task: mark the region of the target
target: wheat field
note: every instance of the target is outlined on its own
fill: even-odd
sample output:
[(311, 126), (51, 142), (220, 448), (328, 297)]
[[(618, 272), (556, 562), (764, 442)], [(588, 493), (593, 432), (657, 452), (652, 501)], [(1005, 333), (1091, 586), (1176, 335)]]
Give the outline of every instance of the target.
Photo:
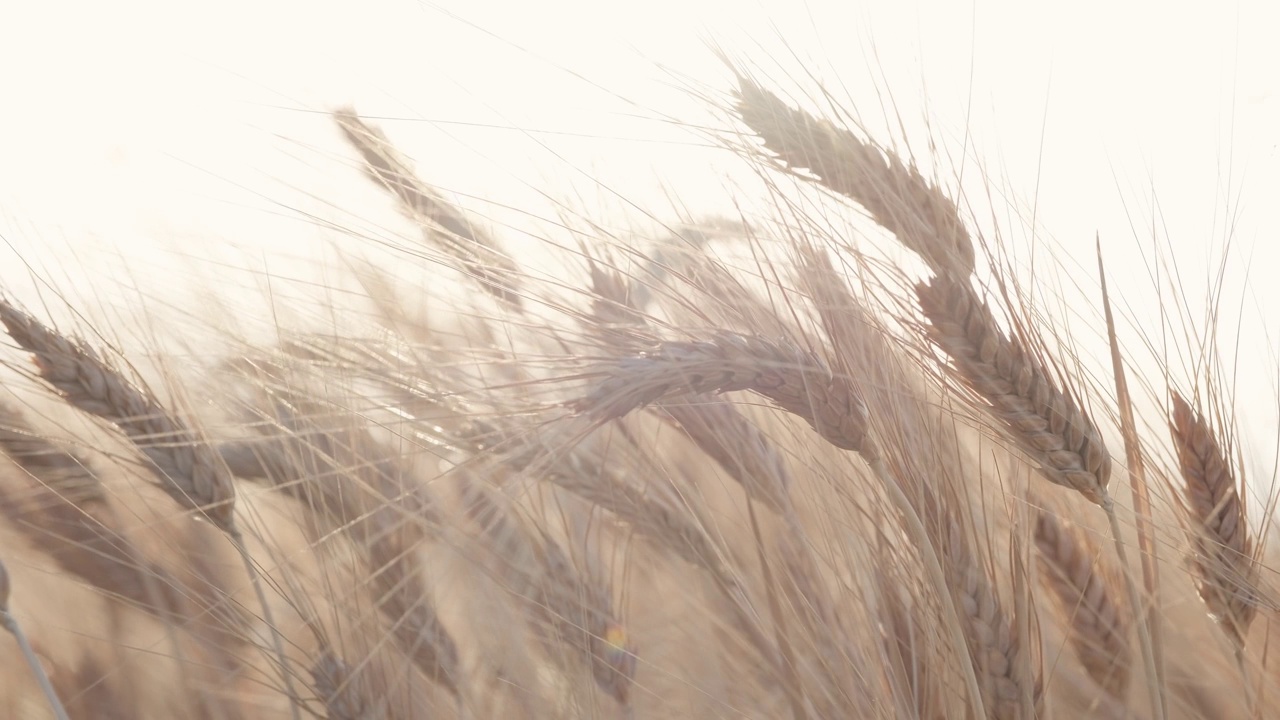
[(1032, 272), (998, 190), (977, 198), (932, 155), (870, 132), (832, 95), (806, 94), (728, 53), (718, 54), (728, 82), (692, 92), (719, 124), (694, 129), (706, 144), (749, 169), (770, 202), (731, 214), (690, 208), (641, 230), (566, 207), (537, 234), (511, 232), (430, 183), (377, 119), (346, 105), (326, 113), (328, 153), (410, 232), (394, 241), (363, 226), (328, 227), (383, 259), (339, 249), (327, 254), (318, 295), (302, 297), (265, 282), (266, 306), (244, 301), (244, 287), (201, 285), (202, 313), (176, 315), (194, 340), (176, 346), (132, 319), (112, 328), (53, 279), (27, 268), (22, 297), (1, 286), (0, 431), (0, 715), (14, 718), (645, 719), (1032, 718), (1265, 718), (1280, 715), (1280, 675), (1270, 651), (1270, 622), (1280, 609), (1273, 569), (1271, 462), (1236, 418), (1237, 395), (1276, 393), (1237, 385), (1239, 347), (1222, 341), (1216, 291), (1203, 318), (1189, 311), (1191, 285), (1167, 280), (1165, 328), (1144, 328), (1117, 299), (1136, 274), (1098, 237), (1087, 265), (1059, 262), (1048, 279)]

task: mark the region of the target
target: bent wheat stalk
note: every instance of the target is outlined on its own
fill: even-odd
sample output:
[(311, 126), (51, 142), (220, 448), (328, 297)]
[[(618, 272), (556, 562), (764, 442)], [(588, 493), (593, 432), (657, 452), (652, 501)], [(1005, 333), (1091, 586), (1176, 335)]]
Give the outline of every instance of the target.
[(780, 408), (803, 419), (828, 442), (842, 449), (863, 451), (867, 440), (865, 409), (848, 381), (832, 372), (820, 358), (794, 344), (722, 331), (714, 339), (694, 342), (678, 341), (664, 342), (653, 351), (603, 364), (596, 372), (602, 378), (585, 397), (572, 404), (573, 408), (604, 420), (623, 417), (631, 411), (672, 396), (750, 390), (773, 401)]

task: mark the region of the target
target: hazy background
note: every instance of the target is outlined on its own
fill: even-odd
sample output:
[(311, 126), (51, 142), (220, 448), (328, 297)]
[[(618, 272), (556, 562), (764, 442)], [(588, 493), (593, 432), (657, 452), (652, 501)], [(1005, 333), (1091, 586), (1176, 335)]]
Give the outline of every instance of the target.
[(0, 288), (31, 305), (55, 288), (93, 316), (128, 317), (129, 308), (196, 307), (203, 282), (247, 296), (295, 280), (325, 281), (310, 264), (343, 236), (332, 225), (395, 226), (389, 203), (356, 170), (324, 111), (349, 103), (378, 122), (416, 162), (421, 175), (479, 214), (535, 232), (538, 224), (512, 207), (549, 218), (561, 199), (621, 224), (644, 222), (632, 203), (670, 220), (676, 204), (694, 212), (729, 212), (751, 175), (690, 126), (714, 120), (702, 95), (726, 92), (729, 76), (707, 47), (714, 43), (790, 91), (824, 82), (876, 133), (899, 127), (886, 111), (890, 93), (913, 149), (927, 156), (929, 137), (965, 167), (966, 188), (980, 190), (986, 177), (1011, 243), (1031, 245), (1017, 217), (1034, 218), (1048, 233), (1037, 240), (1080, 268), (1077, 280), (1086, 294), (1097, 290), (1093, 238), (1100, 233), (1124, 314), (1158, 341), (1160, 315), (1153, 262), (1177, 262), (1189, 317), (1202, 321), (1206, 294), (1226, 253), (1221, 299), (1226, 348), (1239, 354), (1236, 380), (1244, 431), (1260, 468), (1270, 472), (1276, 427), (1276, 339), (1280, 331), (1280, 156), (1278, 11), (1274, 2), (1179, 4), (1148, 2), (772, 2), (660, 0), (628, 4), (592, 1), (414, 3), (391, 0), (355, 3), (229, 1), (202, 4), (122, 1), (10, 3), (0, 15), (0, 99), (5, 109), (0, 140)]

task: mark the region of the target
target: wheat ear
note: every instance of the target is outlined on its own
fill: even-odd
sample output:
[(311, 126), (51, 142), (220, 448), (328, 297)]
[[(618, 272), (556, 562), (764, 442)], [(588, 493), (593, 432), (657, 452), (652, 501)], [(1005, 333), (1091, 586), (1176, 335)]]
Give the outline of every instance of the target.
[(930, 335), (954, 362), (965, 385), (983, 398), (1014, 440), (1039, 463), (1042, 474), (1053, 483), (1075, 490), (1092, 502), (1103, 505), (1111, 469), (1111, 460), (1099, 431), (1070, 395), (1059, 389), (1044, 366), (1018, 342), (1007, 337), (997, 325), (988, 306), (978, 298), (967, 280), (941, 275), (916, 286), (920, 306), (931, 324)]
[[(974, 557), (962, 525), (950, 521), (943, 533), (940, 554), (947, 559), (945, 567), (949, 586), (963, 614), (969, 642), (968, 648), (973, 662), (977, 669), (988, 718), (992, 720), (1016, 720), (1034, 715), (1033, 709), (1040, 701), (1042, 690), (1027, 658), (1018, 633), (1001, 603), (1000, 598), (986, 570)], [(1024, 698), (1029, 694), (1033, 708), (1025, 708)]]
[(33, 354), (40, 376), (73, 406), (114, 423), (139, 448), (161, 480), (161, 488), (179, 504), (198, 513), (225, 533), (237, 550), (249, 576), (273, 639), (294, 720), (300, 720), (297, 698), (283, 642), (252, 559), (234, 518), (235, 490), (231, 475), (212, 446), (202, 440), (180, 419), (166, 410), (149, 390), (126, 379), (90, 347), (58, 333), (0, 297), (0, 321), (20, 347)]
[(817, 355), (788, 342), (775, 342), (759, 337), (723, 332), (711, 340), (691, 342), (675, 341), (660, 344), (655, 350), (602, 365), (597, 372), (602, 378), (573, 408), (603, 420), (620, 418), (633, 410), (673, 396), (749, 390), (768, 398), (781, 408), (806, 420), (825, 440), (842, 449), (863, 451), (867, 446), (865, 409), (848, 380), (832, 373)]
[(58, 333), (4, 300), (0, 300), (0, 320), (16, 342), (33, 355), (40, 375), (75, 407), (113, 422), (137, 445), (162, 480), (161, 486), (177, 503), (197, 512), (227, 534), (238, 533), (234, 519), (235, 492), (231, 477), (214, 452), (177, 418), (164, 409), (150, 392), (126, 379), (91, 348)]
[[(774, 511), (781, 512), (786, 508), (790, 476), (780, 454), (769, 437), (731, 403), (713, 397), (696, 397), (663, 404), (657, 408), (658, 413), (678, 428), (705, 454), (713, 460), (754, 499), (769, 505)], [(639, 335), (636, 330), (648, 329), (648, 320), (632, 305), (631, 288), (621, 276), (610, 268), (603, 267), (588, 255), (593, 297), (593, 326), (613, 348), (632, 346)]]
[(148, 561), (134, 543), (115, 530), (117, 523), (103, 486), (84, 458), (55, 444), (32, 429), (21, 410), (0, 401), (0, 415), (5, 421), (0, 427), (0, 450), (31, 476), (34, 485), (17, 497), (10, 496), (6, 489), (0, 489), (0, 504), (17, 528), (45, 548), (62, 568), (108, 594), (127, 600), (163, 619), (172, 620), (185, 599), (173, 589), (180, 585), (163, 567)]
[[(891, 495), (911, 534), (920, 542), (926, 566), (956, 622), (948, 624), (955, 647), (973, 649), (960, 628), (972, 626), (947, 590), (947, 575), (918, 509), (889, 472), (874, 440), (868, 432), (865, 406), (846, 377), (833, 374), (816, 355), (797, 347), (736, 334), (720, 333), (715, 341), (665, 343), (652, 353), (623, 359), (603, 366), (598, 372), (604, 379), (572, 406), (603, 420), (615, 419), (643, 405), (681, 394), (750, 390), (768, 398), (783, 409), (805, 419), (826, 441), (839, 448), (858, 452)], [(984, 695), (973, 663), (962, 665), (974, 715), (985, 718)]]
[(1198, 575), (1200, 596), (1218, 625), (1237, 647), (1243, 647), (1251, 623), (1256, 613), (1256, 583), (1258, 568), (1253, 552), (1253, 542), (1231, 462), (1224, 453), (1217, 436), (1204, 417), (1175, 391), (1172, 395), (1173, 411), (1170, 427), (1183, 479), (1183, 509), (1188, 518), (1196, 553), (1194, 567)]
[(777, 159), (793, 170), (805, 168), (827, 188), (862, 205), (876, 222), (891, 232), (907, 247), (917, 253), (938, 273), (948, 272), (966, 276), (974, 270), (975, 248), (953, 201), (922, 177), (914, 166), (905, 164), (892, 151), (878, 147), (831, 123), (789, 106), (775, 95), (747, 78), (739, 76), (737, 111), (745, 123), (764, 140), (766, 148), (777, 155)]
[(485, 291), (516, 309), (523, 309), (523, 299), (513, 285), (519, 275), (519, 270), (512, 260), (502, 252), (495, 240), (484, 233), (447, 202), (433, 189), (417, 177), (408, 161), (400, 154), (381, 131), (365, 122), (352, 109), (342, 109), (333, 114), (344, 136), (364, 159), (366, 174), (394, 196), (407, 216), (421, 226), (427, 239), (438, 244), (458, 262), (463, 272), (475, 279)]
[(1097, 550), (1081, 532), (1065, 526), (1052, 514), (1041, 510), (1036, 519), (1035, 542), (1040, 558), (1047, 571), (1043, 577), (1059, 607), (1068, 619), (1069, 639), (1086, 671), (1109, 695), (1122, 702), (1126, 701), (1131, 673), (1132, 651), (1129, 636), (1130, 619), (1116, 597), (1119, 590), (1114, 579), (1098, 565), (1101, 561)]

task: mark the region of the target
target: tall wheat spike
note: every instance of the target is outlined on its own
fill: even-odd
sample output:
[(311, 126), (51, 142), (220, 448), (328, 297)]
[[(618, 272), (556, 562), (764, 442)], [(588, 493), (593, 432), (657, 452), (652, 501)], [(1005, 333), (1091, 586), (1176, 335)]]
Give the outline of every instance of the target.
[(1170, 427), (1184, 483), (1183, 498), (1195, 554), (1193, 564), (1198, 575), (1199, 593), (1210, 613), (1228, 637), (1238, 646), (1243, 646), (1250, 626), (1257, 612), (1256, 599), (1258, 570), (1254, 555), (1253, 543), (1232, 462), (1225, 454), (1217, 436), (1203, 415), (1196, 410), (1175, 390), (1172, 394), (1173, 410)]

